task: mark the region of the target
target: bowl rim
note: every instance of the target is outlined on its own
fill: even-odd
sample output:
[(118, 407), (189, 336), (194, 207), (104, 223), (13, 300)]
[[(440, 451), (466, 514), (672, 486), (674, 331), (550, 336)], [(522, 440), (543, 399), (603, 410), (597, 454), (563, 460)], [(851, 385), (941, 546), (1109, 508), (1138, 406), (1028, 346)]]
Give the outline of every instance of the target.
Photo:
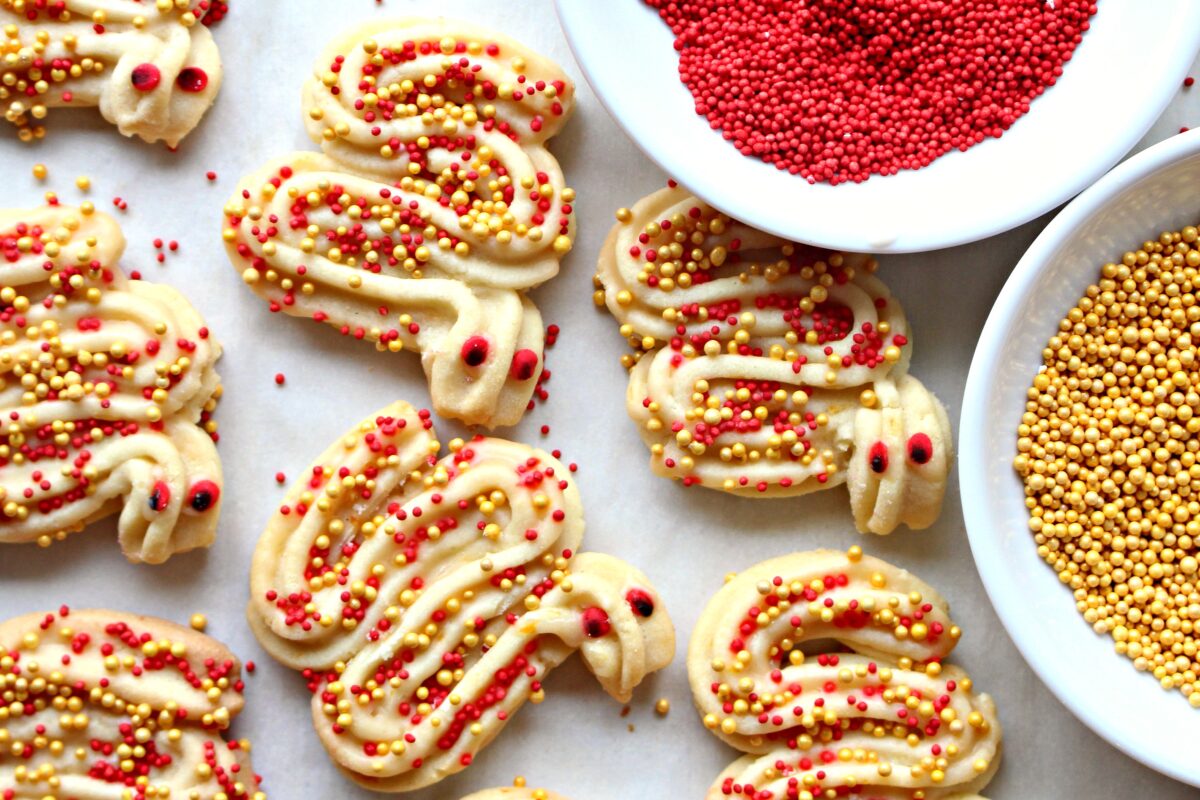
[[(1016, 265), (993, 304), (973, 354), (964, 392), (959, 428), (959, 485), (965, 525), (975, 565), (995, 612), (1026, 663), (1057, 698), (1080, 721), (1114, 747), (1139, 762), (1182, 783), (1200, 787), (1200, 774), (1161, 757), (1156, 750), (1146, 748), (1114, 733), (1097, 708), (1066, 688), (1069, 682), (1061, 679), (1057, 672), (1038, 660), (1038, 637), (1015, 623), (1019, 594), (1006, 584), (993, 553), (986, 552), (994, 540), (976, 520), (987, 512), (977, 498), (985, 494), (988, 473), (982, 454), (988, 445), (985, 399), (996, 384), (996, 362), (1007, 330), (1022, 317), (1022, 305), (1043, 266), (1067, 235), (1126, 189), (1182, 159), (1200, 154), (1200, 129), (1170, 137), (1118, 165), (1072, 201), (1044, 228)], [(1130, 669), (1131, 678), (1139, 675)]]
[[(1053, 191), (1035, 192), (1026, 204), (1012, 207), (1004, 216), (981, 217), (975, 225), (942, 226), (939, 234), (907, 234), (898, 242), (861, 240), (853, 243), (826, 237), (819, 224), (807, 223), (794, 217), (790, 226), (777, 225), (773, 219), (755, 219), (754, 226), (778, 237), (832, 249), (885, 254), (902, 254), (933, 251), (967, 244), (1005, 233), (1052, 210), (1079, 194), (1124, 158), (1149, 131), (1166, 110), (1200, 50), (1200, 3), (1191, 2), (1177, 9), (1176, 33), (1185, 45), (1178, 47), (1174, 69), (1154, 82), (1139, 106), (1149, 111), (1139, 124), (1123, 129), (1122, 135), (1112, 137), (1103, 156), (1078, 172), (1073, 180), (1061, 182)], [(574, 18), (571, 7), (589, 0), (554, 0), (555, 13), (577, 66), (600, 103), (635, 146), (669, 176), (715, 208), (733, 218), (746, 221), (754, 215), (730, 201), (734, 196), (719, 190), (718, 180), (687, 166), (690, 160), (682, 154), (687, 148), (663, 148), (653, 136), (638, 136), (637, 125), (618, 109), (604, 79), (600, 77), (596, 61), (581, 57), (583, 31), (570, 21)], [(688, 90), (676, 80), (673, 85), (684, 93)], [(644, 0), (609, 0), (642, 4)], [(885, 180), (887, 176), (873, 176), (873, 180)], [(954, 150), (942, 157), (954, 156)], [(714, 177), (721, 171), (711, 170)]]

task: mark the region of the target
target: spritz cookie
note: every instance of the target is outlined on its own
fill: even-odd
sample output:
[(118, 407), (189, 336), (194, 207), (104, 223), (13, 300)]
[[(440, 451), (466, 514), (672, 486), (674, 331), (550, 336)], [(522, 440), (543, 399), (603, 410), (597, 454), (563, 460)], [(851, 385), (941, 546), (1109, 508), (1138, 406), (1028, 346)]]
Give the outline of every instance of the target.
[(544, 789), (532, 789), (521, 786), (514, 786), (480, 791), (472, 794), (461, 800), (567, 800), (560, 795)]
[(722, 772), (708, 792), (709, 800), (732, 797), (754, 800), (812, 800), (840, 794), (842, 786), (854, 786), (866, 796), (890, 800), (961, 800), (986, 786), (1000, 762), (1001, 729), (991, 697), (974, 691), (972, 681), (962, 669), (942, 663), (961, 638), (945, 600), (919, 579), (854, 547), (845, 554), (831, 551), (800, 552), (766, 561), (730, 578), (703, 611), (690, 640), (687, 663), (693, 696), (706, 728), (745, 755)]
[(4, 756), (0, 758), (0, 793), (3, 797), (66, 800), (77, 798), (126, 798), (134, 800), (157, 798), (222, 798), (226, 800), (266, 800), (251, 764), (249, 742), (227, 737), (228, 728), (243, 708), (241, 663), (224, 645), (208, 636), (161, 619), (105, 610), (72, 611), (63, 606), (57, 613), (32, 614), (0, 622), (0, 694), (6, 703), (0, 716), (0, 739), (4, 744)]
[(216, 531), (223, 476), (214, 441), (216, 424), (210, 417), (222, 388), (214, 366), (222, 351), (195, 310), (174, 288), (127, 278), (118, 265), (126, 241), (112, 217), (83, 208), (50, 206), (38, 209), (0, 211), (0, 413), (4, 422), (0, 432), (0, 543), (36, 542), (45, 546), (117, 512), (120, 545), (129, 560), (159, 563), (178, 552), (211, 545)]
[(42, 121), (55, 107), (94, 107), (125, 136), (137, 136), (149, 142), (164, 141), (173, 148), (195, 127), (216, 98), (222, 78), (220, 55), (208, 27), (227, 13), (227, 3), (219, 0), (0, 0), (0, 107), (23, 141), (44, 136)]
[(640, 571), (608, 554), (578, 553), (585, 523), (579, 495), (566, 466), (542, 450), (495, 438), (454, 439), (441, 459), (428, 414), (398, 401), (358, 425), (330, 447), (292, 488), (260, 540), (252, 563), (249, 620), (264, 649), (308, 678), (315, 728), (332, 758), (349, 777), (375, 791), (406, 791), (428, 786), (467, 767), (525, 702), (541, 703), (545, 676), (577, 649), (606, 692), (624, 703), (644, 677), (669, 663), (675, 650), (673, 626), (654, 588)]
[(271, 310), (323, 322), (382, 351), (420, 353), (435, 409), (442, 415), (489, 427), (515, 424), (526, 411), (543, 370), (544, 329), (539, 311), (524, 292), (555, 276), (573, 241), (573, 195), (546, 144), (571, 114), (574, 87), (558, 65), (502, 35), (454, 20), (407, 19), (360, 26), (337, 38), (317, 62), (314, 76), (305, 85), (303, 101), (307, 131), (323, 153), (301, 152), (277, 159), (243, 180), (226, 207), (224, 236), (232, 263)]
[(630, 370), (627, 407), (650, 451), (653, 472), (682, 482), (751, 497), (798, 495), (846, 484), (859, 531), (887, 534), (901, 524), (915, 529), (930, 526), (939, 515), (953, 452), (952, 435), (944, 406), (907, 370), (912, 347), (907, 321), (899, 303), (874, 275), (875, 263), (871, 257), (831, 253), (777, 239), (724, 216), (681, 189), (671, 187), (644, 198), (631, 209), (622, 209), (599, 257), (596, 301), (613, 312), (635, 352), (625, 358)]

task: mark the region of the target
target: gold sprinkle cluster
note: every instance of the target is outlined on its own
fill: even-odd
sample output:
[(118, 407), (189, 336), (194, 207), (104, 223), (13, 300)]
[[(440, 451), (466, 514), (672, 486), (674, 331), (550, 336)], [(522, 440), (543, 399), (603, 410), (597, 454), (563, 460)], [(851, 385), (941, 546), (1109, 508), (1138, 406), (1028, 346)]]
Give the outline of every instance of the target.
[(1095, 631), (1112, 637), (1116, 652), (1132, 660), (1136, 669), (1152, 674), (1164, 689), (1181, 691), (1193, 707), (1200, 708), (1200, 477), (1200, 315), (1200, 231), (1190, 226), (1160, 236), (1101, 268), (1099, 278), (1064, 317), (1043, 352), (1043, 366), (1033, 381), (1017, 433), (1016, 471), (1023, 479), (1031, 529), (1040, 555), (1072, 591), (1078, 610)]

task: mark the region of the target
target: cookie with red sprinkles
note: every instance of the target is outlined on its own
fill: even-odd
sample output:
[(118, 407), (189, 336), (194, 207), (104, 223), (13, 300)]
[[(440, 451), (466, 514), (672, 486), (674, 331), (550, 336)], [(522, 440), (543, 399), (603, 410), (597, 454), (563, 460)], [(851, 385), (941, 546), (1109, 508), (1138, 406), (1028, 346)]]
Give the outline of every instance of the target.
[(687, 668), (694, 699), (705, 727), (729, 745), (747, 754), (720, 774), (707, 793), (707, 799), (790, 800), (844, 796), (843, 787), (855, 787), (855, 796), (901, 800), (968, 800), (989, 782), (1000, 764), (1002, 732), (992, 697), (976, 691), (965, 671), (943, 662), (962, 637), (945, 600), (932, 588), (908, 572), (853, 548), (845, 553), (823, 550), (796, 553), (768, 560), (730, 577), (701, 613), (688, 647)]
[(942, 156), (1000, 136), (1030, 110), (1031, 104), (1058, 81), (1097, 12), (1096, 0), (647, 0), (676, 35), (680, 79), (693, 96), (696, 112), (740, 152), (814, 183), (862, 182), (873, 176), (923, 168)]
[(250, 624), (263, 647), (282, 663), (301, 671), (312, 694), (312, 718), (323, 745), (342, 772), (369, 789), (397, 792), (426, 787), (468, 767), (526, 702), (541, 703), (547, 674), (577, 650), (605, 691), (623, 703), (647, 675), (668, 665), (674, 654), (674, 628), (657, 592), (639, 570), (609, 555), (578, 552), (585, 523), (579, 494), (567, 467), (540, 449), (496, 438), (453, 439), (442, 458), (429, 413), (398, 402), (362, 422), (331, 446), (292, 487), (258, 543), (251, 567)]
[(222, 0), (160, 0), (142, 3), (125, 0), (0, 0), (0, 22), (5, 34), (0, 40), (0, 108), (23, 142), (42, 138), (46, 132), (42, 122), (53, 108), (96, 107), (122, 134), (175, 147), (198, 123), (215, 100), (222, 78), (221, 59), (209, 27), (226, 15), (229, 6)]
[(914, 529), (929, 527), (939, 516), (953, 452), (952, 434), (943, 404), (907, 371), (913, 345), (904, 310), (875, 274), (877, 263), (872, 257), (832, 252), (778, 239), (720, 213), (674, 185), (644, 198), (631, 209), (621, 209), (599, 258), (595, 300), (613, 314), (634, 351), (622, 360), (631, 371), (626, 406), (650, 451), (652, 471), (684, 483), (751, 497), (790, 497), (846, 484), (858, 530), (886, 535), (902, 524)]
[(574, 236), (573, 194), (546, 145), (569, 117), (574, 103), (574, 85), (558, 65), (505, 36), (454, 20), (407, 19), (359, 26), (338, 37), (318, 60), (303, 96), (307, 132), (323, 153), (301, 152), (277, 159), (243, 180), (225, 208), (224, 236), (230, 259), (270, 310), (331, 325), (343, 335), (372, 343), (378, 351), (420, 353), (435, 409), (442, 415), (489, 427), (516, 424), (527, 410), (544, 370), (544, 329), (540, 313), (525, 292), (555, 276)]
[(230, 726), (243, 708), (241, 665), (225, 645), (205, 635), (161, 619), (108, 610), (73, 611), (64, 606), (54, 613), (32, 614), (0, 622), (0, 694), (5, 702), (0, 728), (5, 753), (0, 759), (0, 797), (63, 800), (86, 797), (149, 800), (156, 798), (222, 798), (226, 800), (266, 800), (251, 763), (249, 742), (229, 737)]
[(215, 444), (217, 423), (211, 418), (222, 389), (215, 366), (222, 350), (190, 303), (172, 287), (128, 278), (118, 265), (126, 243), (114, 219), (86, 205), (79, 209), (59, 205), (0, 213), (0, 543), (34, 542), (46, 547), (102, 518), (119, 513), (117, 528), (121, 548), (130, 560), (160, 563), (175, 553), (212, 544), (221, 503), (222, 471)]

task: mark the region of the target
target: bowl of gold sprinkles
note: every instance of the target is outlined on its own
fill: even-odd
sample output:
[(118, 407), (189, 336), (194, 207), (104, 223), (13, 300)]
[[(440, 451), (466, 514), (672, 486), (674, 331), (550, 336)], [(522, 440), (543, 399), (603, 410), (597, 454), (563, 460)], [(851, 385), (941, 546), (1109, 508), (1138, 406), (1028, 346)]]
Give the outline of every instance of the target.
[(1122, 164), (1067, 206), (1039, 236), (1010, 276), (990, 315), (977, 346), (967, 384), (960, 429), (960, 481), (965, 516), (975, 561), (996, 611), (1025, 658), (1061, 701), (1089, 727), (1132, 757), (1180, 781), (1200, 786), (1200, 531), (1200, 192), (1200, 130), (1171, 138)]

